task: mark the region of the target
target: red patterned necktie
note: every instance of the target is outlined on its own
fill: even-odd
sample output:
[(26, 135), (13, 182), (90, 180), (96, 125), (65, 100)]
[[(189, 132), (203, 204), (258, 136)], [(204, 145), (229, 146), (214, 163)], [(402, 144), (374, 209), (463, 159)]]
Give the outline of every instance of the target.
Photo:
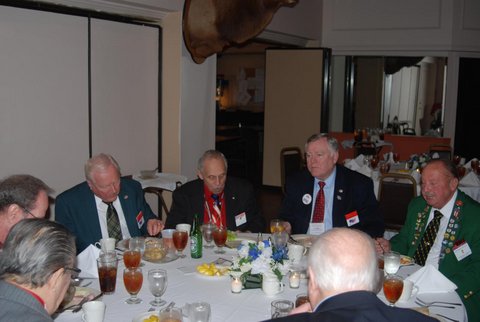
[(221, 219), (221, 203), (220, 196), (217, 194), (212, 194), (211, 196), (213, 200), (213, 208), (212, 221), (218, 226), (220, 226), (222, 222)]
[(320, 181), (318, 183), (320, 188), (317, 194), (312, 222), (315, 223), (320, 223), (324, 221), (325, 203), (325, 197), (323, 187), (324, 189), (325, 183), (326, 182)]
[(441, 219), (443, 215), (440, 211), (436, 210), (434, 212), (434, 217), (428, 225), (422, 238), (414, 255), (414, 261), (419, 265), (424, 266), (430, 250), (433, 245), (437, 235)]

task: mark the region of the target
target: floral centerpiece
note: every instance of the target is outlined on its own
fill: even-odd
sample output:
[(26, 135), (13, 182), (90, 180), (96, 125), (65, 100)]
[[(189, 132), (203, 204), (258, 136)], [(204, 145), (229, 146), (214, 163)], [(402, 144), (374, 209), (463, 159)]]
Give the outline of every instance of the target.
[(426, 153), (424, 153), (419, 155), (415, 154), (411, 155), (409, 160), (407, 161), (406, 166), (408, 169), (415, 170), (421, 168), (423, 168), (430, 159), (430, 155)]
[(263, 275), (275, 275), (280, 282), (285, 274), (287, 274), (290, 267), (290, 261), (287, 254), (288, 250), (285, 246), (276, 248), (269, 239), (257, 243), (253, 241), (242, 241), (242, 244), (238, 248), (238, 257), (233, 259), (233, 263), (230, 268), (230, 275), (236, 277), (240, 277), (244, 288), (257, 288), (261, 287)]

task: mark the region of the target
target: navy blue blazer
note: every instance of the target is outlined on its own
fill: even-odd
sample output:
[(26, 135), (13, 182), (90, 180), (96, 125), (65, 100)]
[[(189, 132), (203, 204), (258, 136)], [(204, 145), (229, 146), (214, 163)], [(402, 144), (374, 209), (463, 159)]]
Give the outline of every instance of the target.
[(424, 322), (434, 322), (438, 320), (418, 312), (414, 310), (405, 308), (391, 307), (382, 302), (374, 293), (366, 291), (353, 291), (339, 294), (327, 299), (319, 305), (315, 311), (311, 313), (303, 313), (290, 315), (282, 318), (273, 319), (270, 321), (280, 321), (305, 322), (309, 321), (324, 322), (363, 322), (367, 321), (384, 322), (403, 322), (407, 321)]
[[(378, 203), (374, 194), (373, 183), (371, 179), (357, 172), (351, 170), (337, 164), (335, 182), (332, 219), (333, 227), (347, 227), (345, 215), (357, 210), (360, 222), (349, 227), (361, 230), (373, 237), (379, 237), (383, 236), (384, 230), (384, 221), (378, 209)], [(285, 189), (285, 195), (280, 212), (279, 217), (291, 223), (293, 234), (305, 234), (308, 230), (312, 209), (314, 202), (313, 196), (314, 184), (314, 178), (307, 169), (305, 169), (287, 178)], [(303, 196), (307, 194), (311, 196), (311, 202), (307, 204), (303, 203)]]
[[(262, 232), (264, 228), (264, 220), (257, 206), (254, 190), (253, 186), (247, 181), (239, 178), (231, 177), (227, 177), (224, 190), (224, 196), (226, 211), (227, 228), (232, 231), (241, 230), (241, 231)], [(181, 223), (187, 223), (192, 224), (194, 214), (199, 214), (202, 222), (204, 217), (204, 184), (203, 180), (197, 179), (184, 184), (173, 192), (173, 199), (171, 208), (165, 224), (165, 228), (175, 228), (176, 224)], [(246, 215), (247, 222), (239, 226), (236, 225), (235, 216), (244, 212)]]
[[(55, 204), (55, 220), (62, 224), (76, 236), (77, 253), (79, 253), (90, 245), (100, 240), (102, 236), (95, 199), (93, 193), (85, 181), (60, 194), (56, 199)], [(147, 220), (157, 218), (145, 200), (143, 191), (140, 183), (134, 180), (126, 178), (121, 178), (119, 198), (125, 218), (129, 232), (132, 237), (147, 235)], [(139, 229), (136, 217), (141, 210), (143, 212), (144, 222)]]

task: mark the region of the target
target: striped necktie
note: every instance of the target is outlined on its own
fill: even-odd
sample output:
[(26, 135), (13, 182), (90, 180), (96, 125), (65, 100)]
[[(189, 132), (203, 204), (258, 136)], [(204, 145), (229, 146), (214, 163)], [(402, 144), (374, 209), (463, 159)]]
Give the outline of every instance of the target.
[(430, 222), (427, 227), (417, 249), (414, 255), (415, 264), (416, 263), (419, 265), (424, 266), (430, 250), (433, 245), (437, 235), (441, 219), (443, 215), (440, 211), (436, 210), (434, 212), (434, 218)]
[(213, 214), (212, 219), (214, 223), (218, 226), (221, 225), (222, 221), (221, 220), (221, 205), (220, 196), (217, 194), (212, 194), (211, 196), (213, 200)]
[(107, 211), (106, 213), (108, 234), (110, 238), (114, 238), (118, 241), (122, 240), (122, 234), (118, 216), (118, 214), (112, 202), (105, 202), (108, 206)]
[(314, 212), (312, 220), (313, 223), (320, 223), (324, 221), (325, 203), (325, 197), (323, 187), (324, 189), (325, 183), (326, 182), (320, 181), (318, 183), (320, 188), (317, 194), (317, 195), (314, 208)]

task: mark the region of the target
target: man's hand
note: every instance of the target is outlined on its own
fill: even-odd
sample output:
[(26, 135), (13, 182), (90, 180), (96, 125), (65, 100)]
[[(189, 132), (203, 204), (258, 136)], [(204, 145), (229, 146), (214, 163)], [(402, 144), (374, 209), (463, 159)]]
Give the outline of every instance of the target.
[(381, 254), (380, 255), (386, 252), (390, 251), (391, 247), (390, 246), (390, 242), (387, 240), (383, 238), (375, 238), (374, 240), (377, 254)]
[(149, 219), (147, 223), (147, 230), (150, 236), (155, 236), (159, 234), (164, 227), (164, 223), (161, 220), (157, 219)]
[(311, 306), (309, 302), (303, 304), (298, 307), (297, 307), (290, 311), (289, 315), (295, 314), (308, 312), (312, 312), (312, 310)]

